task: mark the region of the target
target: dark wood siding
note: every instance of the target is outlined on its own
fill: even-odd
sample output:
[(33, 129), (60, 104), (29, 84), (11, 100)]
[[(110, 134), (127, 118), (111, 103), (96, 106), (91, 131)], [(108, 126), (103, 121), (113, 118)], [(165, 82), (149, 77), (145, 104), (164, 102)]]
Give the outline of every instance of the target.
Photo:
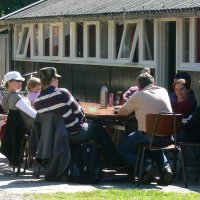
[[(124, 67), (104, 66), (86, 65), (55, 63), (26, 62), (16, 61), (15, 64), (15, 69), (19, 71), (23, 74), (36, 71), (39, 71), (40, 68), (52, 66), (57, 68), (58, 73), (62, 75), (62, 77), (59, 82), (59, 87), (66, 87), (73, 94), (75, 98), (79, 98), (82, 101), (95, 102), (99, 102), (99, 98), (101, 86), (106, 85), (109, 91), (115, 94), (119, 91), (125, 92), (128, 88), (132, 86), (137, 84), (136, 81), (137, 77), (140, 73), (141, 69), (136, 68)], [(198, 102), (200, 102), (200, 73), (196, 72), (189, 72), (192, 78), (192, 83), (191, 87), (194, 91)]]

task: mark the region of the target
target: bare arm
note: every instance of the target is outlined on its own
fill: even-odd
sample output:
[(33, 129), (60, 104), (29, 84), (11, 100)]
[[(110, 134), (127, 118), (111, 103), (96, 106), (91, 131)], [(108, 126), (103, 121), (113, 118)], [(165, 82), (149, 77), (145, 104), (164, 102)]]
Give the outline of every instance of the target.
[(9, 115), (4, 114), (0, 114), (0, 120), (6, 120), (8, 116)]

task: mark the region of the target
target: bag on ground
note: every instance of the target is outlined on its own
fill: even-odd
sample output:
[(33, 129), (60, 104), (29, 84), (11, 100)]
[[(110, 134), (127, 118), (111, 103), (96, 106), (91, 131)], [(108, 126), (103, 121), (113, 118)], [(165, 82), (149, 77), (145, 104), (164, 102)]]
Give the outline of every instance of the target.
[(89, 143), (90, 144), (73, 144), (71, 147), (71, 161), (69, 167), (68, 174), (68, 178), (70, 182), (74, 182), (84, 184), (93, 184), (98, 183), (101, 181), (102, 177), (102, 168), (101, 163), (100, 156), (96, 148), (96, 144), (92, 143), (93, 144)]

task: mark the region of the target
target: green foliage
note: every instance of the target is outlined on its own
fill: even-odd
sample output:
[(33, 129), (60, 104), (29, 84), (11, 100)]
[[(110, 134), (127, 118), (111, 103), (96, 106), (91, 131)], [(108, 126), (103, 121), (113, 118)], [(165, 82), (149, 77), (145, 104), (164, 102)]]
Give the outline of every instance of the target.
[(37, 1), (38, 0), (0, 0), (0, 16), (2, 16), (8, 14), (17, 10), (24, 7)]
[(116, 190), (118, 189), (104, 190), (96, 190), (92, 192), (88, 192), (68, 193), (63, 193), (43, 194), (35, 194), (34, 196), (34, 200), (63, 200), (76, 200), (74, 199), (83, 200), (95, 200), (102, 200), (106, 199), (113, 200), (175, 200), (173, 199), (179, 200), (183, 200), (181, 199), (188, 200), (199, 200), (200, 198), (200, 194), (194, 193), (187, 193), (163, 192), (154, 190), (150, 190), (126, 189)]

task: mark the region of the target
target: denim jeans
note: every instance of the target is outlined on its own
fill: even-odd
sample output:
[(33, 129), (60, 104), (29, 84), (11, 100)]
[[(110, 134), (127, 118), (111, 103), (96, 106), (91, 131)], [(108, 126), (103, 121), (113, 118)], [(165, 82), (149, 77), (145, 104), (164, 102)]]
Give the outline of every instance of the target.
[(84, 127), (82, 130), (75, 134), (70, 135), (70, 139), (73, 143), (74, 141), (83, 142), (88, 142), (92, 140), (96, 141), (101, 147), (102, 150), (109, 163), (110, 163), (117, 166), (122, 164), (123, 160), (123, 159), (119, 151), (115, 146), (111, 139), (111, 138), (106, 131), (101, 125), (93, 123), (88, 123), (88, 127)]
[[(123, 156), (129, 164), (133, 167), (135, 166), (137, 157), (137, 154), (139, 147), (140, 144), (150, 144), (151, 137), (150, 135), (145, 133), (146, 132), (139, 131), (135, 131), (127, 136), (121, 144), (120, 143), (119, 149)], [(150, 158), (156, 163), (158, 168), (161, 171), (167, 164), (168, 166), (168, 161), (166, 157), (162, 151), (150, 151), (149, 154)], [(165, 139), (159, 138), (155, 138), (154, 140), (154, 144), (157, 145), (166, 145), (171, 143), (171, 138), (163, 138)], [(144, 163), (144, 170), (150, 164), (145, 160)]]

